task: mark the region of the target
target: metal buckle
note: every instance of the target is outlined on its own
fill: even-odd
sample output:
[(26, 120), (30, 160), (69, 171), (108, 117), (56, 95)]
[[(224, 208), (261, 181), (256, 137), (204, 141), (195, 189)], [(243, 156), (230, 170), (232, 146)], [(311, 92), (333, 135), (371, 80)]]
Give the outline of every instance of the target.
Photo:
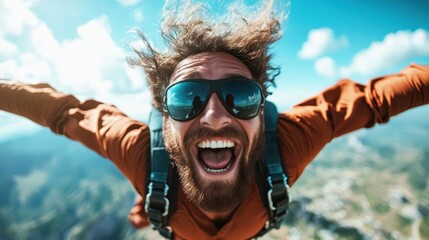
[(273, 226), (273, 223), (268, 220), (265, 222), (265, 229), (268, 230)]
[[(165, 206), (164, 211), (162, 214), (162, 216), (166, 216), (168, 214), (170, 202), (169, 202), (168, 198), (166, 198), (169, 188), (168, 184), (164, 184), (164, 196), (163, 198), (165, 202)], [(148, 192), (146, 196), (145, 209), (146, 213), (148, 213), (149, 206), (150, 202), (150, 198), (152, 194), (153, 186), (153, 182), (150, 182), (149, 186), (148, 187)]]
[[(267, 193), (268, 203), (271, 210), (275, 211), (276, 209), (272, 200), (272, 197), (273, 185), (271, 176), (269, 176), (268, 175), (267, 180), (270, 186), (270, 190)], [(289, 192), (289, 185), (287, 183), (287, 178), (285, 174), (283, 172), (282, 175), (283, 184), (285, 187), (287, 192)]]

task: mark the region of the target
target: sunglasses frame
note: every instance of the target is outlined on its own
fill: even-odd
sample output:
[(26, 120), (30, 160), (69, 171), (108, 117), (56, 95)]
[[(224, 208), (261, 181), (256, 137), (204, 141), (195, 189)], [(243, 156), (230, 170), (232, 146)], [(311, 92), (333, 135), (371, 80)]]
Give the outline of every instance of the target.
[[(235, 118), (243, 120), (247, 120), (251, 119), (255, 117), (260, 113), (261, 109), (263, 109), (265, 101), (265, 97), (263, 93), (262, 87), (254, 80), (243, 77), (236, 78), (229, 78), (213, 80), (201, 79), (187, 79), (173, 83), (166, 88), (164, 93), (163, 102), (163, 108), (166, 113), (174, 120), (184, 122), (192, 120), (198, 116), (203, 112), (207, 105), (213, 93), (217, 94), (218, 97), (224, 108), (229, 114)], [(194, 115), (189, 118), (185, 119), (176, 118), (171, 115), (168, 109), (167, 102), (167, 91), (174, 86), (178, 84), (185, 83), (188, 82), (194, 82), (203, 83), (208, 86), (208, 91), (206, 96), (206, 100), (198, 111)], [(258, 87), (260, 92), (261, 98), (261, 102), (258, 108), (257, 113), (253, 116), (244, 118), (240, 117), (229, 108), (226, 104), (225, 100), (222, 96), (221, 91), (222, 86), (227, 82), (232, 82), (230, 81), (239, 82), (244, 82), (252, 84)]]

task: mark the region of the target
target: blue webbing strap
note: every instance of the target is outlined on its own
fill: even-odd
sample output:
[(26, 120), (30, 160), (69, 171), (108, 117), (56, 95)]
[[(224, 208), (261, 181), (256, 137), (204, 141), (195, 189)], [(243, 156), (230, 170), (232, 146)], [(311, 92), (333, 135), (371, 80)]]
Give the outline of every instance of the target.
[(289, 204), (289, 190), (288, 179), (282, 166), (282, 160), (279, 149), (277, 133), (278, 113), (276, 106), (271, 102), (266, 101), (265, 104), (264, 118), (265, 126), (265, 143), (262, 164), (257, 164), (256, 174), (260, 196), (267, 209), (269, 219), (258, 235), (258, 237), (263, 235), (274, 228), (278, 229), (287, 213)]
[[(171, 180), (171, 174), (175, 174), (176, 170), (171, 167), (169, 155), (166, 151), (162, 135), (162, 113), (153, 107), (149, 117), (149, 125), (151, 142), (150, 159), (151, 167), (150, 180), (147, 191), (145, 206), (145, 210), (148, 214), (149, 220), (152, 224), (152, 228), (159, 231), (162, 236), (168, 239), (173, 239), (173, 233), (171, 227), (168, 226), (169, 222), (169, 217), (172, 213), (174, 211), (176, 200), (172, 193), (176, 193), (176, 186), (171, 186), (169, 184)], [(170, 201), (173, 199), (172, 204), (174, 206), (170, 206)]]

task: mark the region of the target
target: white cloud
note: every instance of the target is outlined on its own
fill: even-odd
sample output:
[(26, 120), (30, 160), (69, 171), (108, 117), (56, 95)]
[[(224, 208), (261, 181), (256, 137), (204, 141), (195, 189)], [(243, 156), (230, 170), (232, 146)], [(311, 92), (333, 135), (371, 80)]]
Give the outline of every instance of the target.
[(17, 52), (18, 52), (18, 47), (14, 44), (11, 42), (1, 38), (1, 35), (0, 38), (0, 54), (4, 56), (11, 55)]
[(344, 36), (339, 37), (341, 38), (336, 38), (331, 28), (320, 28), (318, 29), (314, 29), (309, 32), (307, 41), (303, 43), (302, 47), (298, 53), (299, 58), (304, 59), (313, 59), (322, 55), (329, 52), (333, 52), (348, 46), (348, 39)]
[(367, 135), (367, 132), (364, 130), (360, 130), (362, 131), (355, 132), (351, 134), (347, 137), (347, 144), (353, 149), (357, 152), (359, 152), (363, 153), (367, 151), (367, 146), (363, 143), (362, 139)]
[(373, 42), (368, 48), (361, 51), (354, 56), (352, 62), (349, 66), (343, 67), (340, 69), (342, 75), (360, 74), (361, 75), (373, 75), (380, 71), (384, 70), (412, 57), (421, 56), (429, 56), (429, 33), (421, 28), (413, 32), (408, 30), (399, 31), (387, 34), (381, 42)]
[[(76, 30), (76, 37), (70, 38), (64, 41), (58, 41), (49, 26), (31, 12), (28, 0), (8, 0), (0, 2), (0, 76), (17, 81), (28, 82), (46, 82), (55, 87), (60, 91), (73, 94), (81, 99), (92, 98), (118, 106), (121, 110), (131, 116), (142, 120), (146, 120), (151, 104), (151, 98), (148, 90), (144, 91), (145, 86), (142, 69), (131, 69), (125, 61), (126, 53), (114, 40), (111, 35), (110, 25), (107, 17), (102, 16), (82, 24)], [(13, 119), (6, 118), (0, 119), (5, 125), (13, 123)]]
[(126, 72), (127, 76), (130, 81), (130, 85), (127, 87), (130, 87), (132, 89), (141, 89), (144, 87), (144, 83), (143, 78), (144, 80), (143, 71), (140, 69), (136, 68), (132, 68), (128, 67), (126, 70)]
[(140, 0), (117, 0), (117, 2), (119, 2), (122, 6), (127, 7), (134, 6), (138, 4), (139, 4)]
[(55, 68), (59, 76), (61, 84), (75, 92), (111, 91), (115, 81), (118, 80), (115, 75), (118, 72), (122, 73), (125, 54), (114, 42), (110, 35), (110, 28), (106, 17), (100, 17), (78, 27), (77, 32), (79, 38), (63, 42), (60, 50), (55, 60)]
[(0, 37), (3, 37), (7, 35), (17, 35), (21, 34), (25, 26), (33, 26), (38, 23), (38, 19), (28, 8), (31, 3), (17, 0), (5, 0), (0, 2)]
[[(3, 35), (0, 35), (0, 77), (3, 77), (26, 82), (47, 82), (64, 92), (69, 92), (84, 98), (117, 93), (142, 90), (144, 86), (142, 76), (132, 72), (125, 61), (126, 54), (112, 38), (109, 20), (104, 16), (88, 21), (77, 28), (77, 37), (60, 42), (55, 38), (51, 29), (34, 15), (23, 1), (15, 0), (0, 3), (0, 18), (4, 22), (3, 16), (7, 15), (9, 19), (16, 19), (19, 24), (2, 26), (1, 30)], [(26, 17), (14, 15), (25, 13)], [(20, 29), (15, 31), (5, 30), (14, 28)], [(14, 46), (12, 39), (19, 41)]]
[(33, 51), (39, 55), (46, 60), (50, 60), (54, 63), (61, 49), (60, 43), (54, 37), (52, 32), (49, 28), (45, 23), (41, 22), (41, 23), (29, 29), (29, 38), (31, 47), (31, 51)]
[(30, 53), (20, 54), (17, 60), (7, 60), (0, 63), (0, 77), (7, 78), (13, 80), (26, 82), (31, 83), (40, 82), (46, 80), (43, 82), (48, 82), (52, 75), (52, 72), (49, 63), (41, 58), (37, 55)]
[[(51, 75), (51, 71), (50, 64), (42, 59), (38, 55), (30, 53), (20, 54), (20, 61), (22, 65), (21, 71), (26, 74), (26, 75), (30, 80), (33, 79), (33, 80), (40, 79), (49, 79)], [(24, 80), (26, 79), (21, 79)]]
[(142, 22), (143, 20), (143, 14), (141, 10), (135, 10), (133, 13), (134, 20), (137, 22)]
[(322, 76), (331, 78), (335, 77), (336, 73), (336, 65), (334, 61), (331, 57), (325, 57), (318, 59), (315, 63), (315, 68), (316, 72)]

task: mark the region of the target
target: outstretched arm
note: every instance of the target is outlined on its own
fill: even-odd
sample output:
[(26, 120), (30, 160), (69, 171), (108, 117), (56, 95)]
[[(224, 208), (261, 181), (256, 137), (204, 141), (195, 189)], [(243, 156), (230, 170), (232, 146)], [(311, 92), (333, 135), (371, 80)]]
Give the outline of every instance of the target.
[(140, 194), (144, 194), (145, 184), (147, 152), (148, 154), (149, 132), (147, 126), (140, 122), (131, 119), (121, 112), (114, 106), (105, 104), (92, 100), (81, 102), (73, 96), (62, 93), (57, 91), (47, 84), (26, 84), (0, 80), (0, 109), (12, 113), (25, 117), (43, 126), (48, 127), (55, 133), (64, 135), (83, 144), (103, 156), (112, 160), (114, 163), (131, 182)]
[(343, 80), (319, 94), (295, 106), (289, 111), (279, 115), (279, 135), (281, 152), (292, 184), (302, 173), (307, 165), (311, 162), (324, 146), (334, 138), (364, 127), (371, 127), (378, 123), (385, 123), (392, 117), (411, 108), (417, 107), (429, 103), (429, 66), (411, 65), (398, 74), (384, 76), (373, 79), (366, 85), (359, 84), (349, 80)]
[(47, 84), (27, 84), (8, 81), (0, 80), (0, 109), (14, 114), (22, 116), (33, 121), (38, 124), (46, 127), (50, 127), (53, 132), (61, 134), (61, 127), (57, 125), (60, 117), (63, 112), (79, 105), (79, 100), (72, 96), (61, 93), (56, 91)]

